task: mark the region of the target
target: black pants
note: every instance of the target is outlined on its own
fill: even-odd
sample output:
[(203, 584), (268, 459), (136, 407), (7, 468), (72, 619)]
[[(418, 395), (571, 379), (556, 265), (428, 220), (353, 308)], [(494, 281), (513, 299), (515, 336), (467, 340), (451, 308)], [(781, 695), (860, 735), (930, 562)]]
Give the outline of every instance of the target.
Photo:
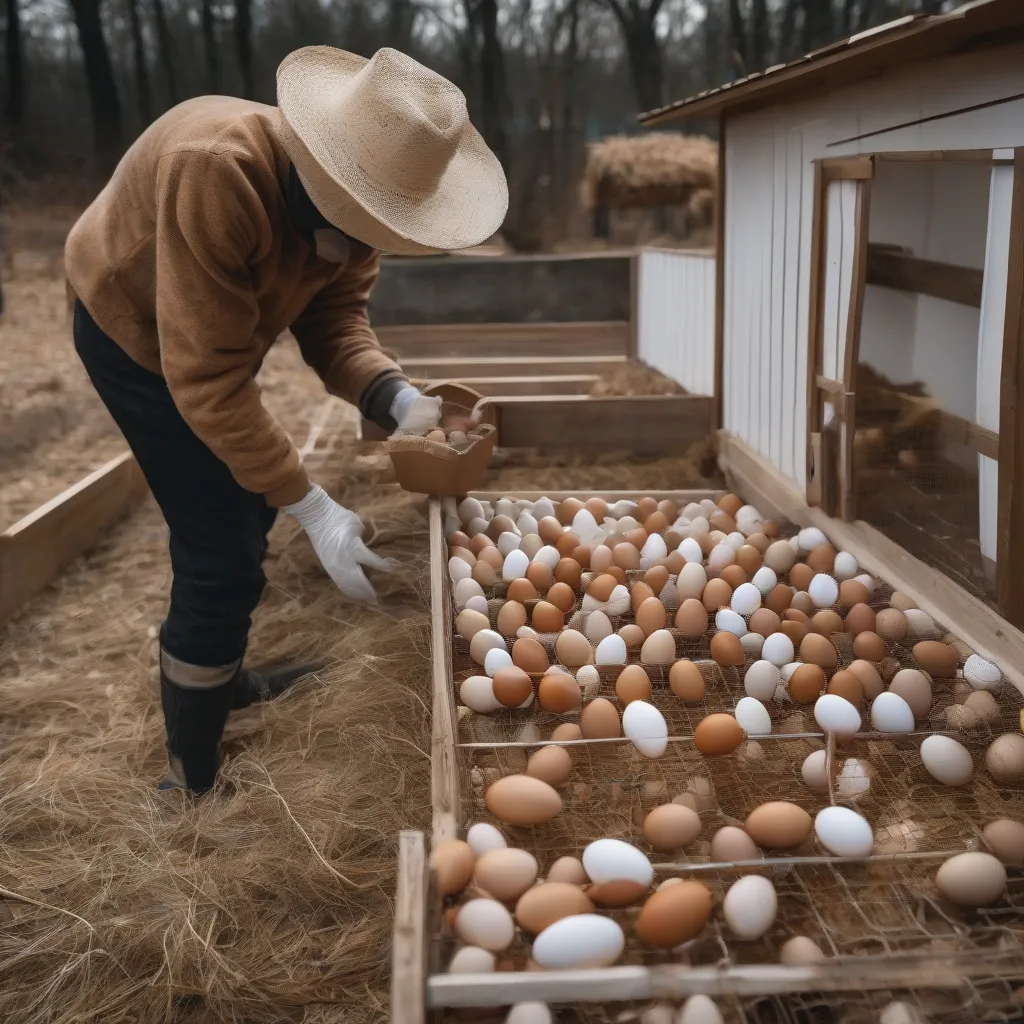
[(76, 349), (96, 389), (129, 444), (169, 527), (173, 578), (169, 610), (161, 631), (162, 646), (173, 656), (194, 666), (225, 666), (239, 659), (245, 652), (252, 614), (266, 585), (262, 565), (267, 549), (267, 536), (277, 513), (262, 496), (246, 491), (234, 479), (228, 469), (192, 431), (178, 411), (163, 378), (140, 367), (99, 328), (81, 302), (75, 302), (74, 335)]

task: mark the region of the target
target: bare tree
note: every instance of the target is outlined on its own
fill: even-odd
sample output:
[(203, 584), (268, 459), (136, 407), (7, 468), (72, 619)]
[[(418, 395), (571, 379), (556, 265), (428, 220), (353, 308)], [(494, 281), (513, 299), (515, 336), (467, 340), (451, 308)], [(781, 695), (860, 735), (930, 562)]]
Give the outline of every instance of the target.
[(245, 99), (255, 98), (255, 87), (253, 65), (252, 30), (252, 11), (251, 0), (235, 0), (234, 24), (236, 51), (242, 83), (242, 94)]
[(626, 49), (631, 78), (636, 98), (641, 109), (650, 110), (660, 106), (663, 101), (664, 71), (662, 50), (657, 36), (656, 25), (664, 0), (647, 0), (646, 4), (641, 0), (603, 0), (619, 23)]
[(201, 7), (201, 26), (206, 74), (207, 90), (213, 94), (219, 94), (221, 90), (221, 77), (217, 38), (216, 17), (212, 0), (202, 0)]
[(147, 63), (147, 56), (139, 9), (139, 0), (128, 0), (128, 8), (132, 45), (136, 97), (141, 124), (146, 127), (152, 120), (152, 108), (150, 84)]
[(25, 79), (23, 59), (23, 45), (20, 12), (18, 0), (6, 0), (6, 26), (5, 53), (7, 69), (6, 82), (6, 99), (5, 116), (10, 125), (18, 125), (22, 120), (25, 109)]
[(179, 101), (179, 94), (170, 34), (163, 0), (152, 0), (155, 20), (157, 40), (161, 63), (166, 81), (171, 104), (176, 105)]
[(94, 141), (97, 153), (104, 164), (119, 155), (123, 137), (121, 105), (109, 52), (102, 28), (101, 0), (70, 0), (84, 62), (91, 110)]
[(470, 33), (479, 59), (475, 69), (479, 83), (480, 111), (483, 135), (503, 166), (507, 166), (508, 154), (506, 131), (508, 96), (504, 54), (498, 34), (498, 0), (465, 0), (465, 10)]

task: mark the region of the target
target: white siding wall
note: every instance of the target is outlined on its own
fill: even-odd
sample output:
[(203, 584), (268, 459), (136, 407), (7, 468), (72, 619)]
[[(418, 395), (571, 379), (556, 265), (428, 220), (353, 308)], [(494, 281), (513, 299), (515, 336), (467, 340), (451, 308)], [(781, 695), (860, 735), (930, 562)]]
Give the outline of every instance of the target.
[(644, 250), (639, 256), (637, 309), (638, 359), (675, 380), (691, 394), (713, 396), (715, 380), (715, 262), (714, 255), (660, 250)]
[[(1024, 92), (1024, 46), (1014, 45), (998, 53), (969, 54), (909, 67), (824, 96), (728, 119), (726, 133), (724, 424), (803, 488), (805, 481), (807, 351), (814, 170), (814, 159), (884, 152), (996, 148), (1024, 146), (1024, 99), (948, 117), (938, 116), (960, 108)], [(979, 398), (979, 406), (997, 404), (998, 390)], [(906, 128), (892, 127), (935, 115), (937, 119)], [(969, 264), (969, 246), (965, 244), (958, 260)], [(870, 137), (844, 141), (871, 132)]]

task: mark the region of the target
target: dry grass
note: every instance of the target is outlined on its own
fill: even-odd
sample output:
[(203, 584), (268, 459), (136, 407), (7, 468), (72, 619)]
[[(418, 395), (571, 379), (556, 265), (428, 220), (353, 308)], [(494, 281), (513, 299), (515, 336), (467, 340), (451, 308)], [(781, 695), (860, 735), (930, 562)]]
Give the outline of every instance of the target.
[(639, 361), (632, 361), (603, 372), (598, 381), (591, 387), (590, 394), (595, 397), (612, 396), (681, 395), (686, 393), (684, 388), (672, 379)]

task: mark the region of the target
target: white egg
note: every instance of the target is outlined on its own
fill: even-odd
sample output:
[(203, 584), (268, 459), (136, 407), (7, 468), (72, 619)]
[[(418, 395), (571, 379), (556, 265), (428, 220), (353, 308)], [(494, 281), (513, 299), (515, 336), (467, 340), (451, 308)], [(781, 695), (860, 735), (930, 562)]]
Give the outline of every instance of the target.
[(457, 511), (460, 518), (463, 524), (469, 524), (473, 519), (484, 519), (484, 510), (482, 505), (477, 499), (470, 497), (466, 497), (459, 503)]
[(682, 515), (686, 518), (691, 520), (703, 514), (703, 509), (700, 503), (694, 502), (690, 502), (684, 507)]
[(940, 735), (927, 736), (921, 745), (920, 752), (923, 764), (930, 774), (939, 782), (947, 786), (954, 787), (964, 785), (971, 779), (973, 772), (973, 760), (969, 751), (961, 744), (951, 737)]
[(855, 557), (851, 554), (844, 551), (839, 551), (836, 556), (833, 569), (833, 574), (835, 578), (841, 581), (852, 579), (856, 577), (859, 571), (859, 567)]
[(620, 517), (617, 525), (619, 532), (625, 533), (639, 528), (643, 525), (630, 514)]
[(765, 638), (761, 634), (755, 633), (747, 633), (740, 637), (740, 641), (745, 655), (750, 658), (760, 658), (763, 648)]
[(932, 617), (922, 610), (914, 608), (904, 610), (904, 615), (906, 619), (910, 635), (921, 638), (936, 635), (937, 627)]
[(914, 730), (915, 722), (913, 712), (905, 700), (897, 694), (889, 691), (884, 691), (877, 696), (872, 703), (870, 713), (871, 726), (878, 732), (891, 733), (909, 733)]
[(925, 1018), (918, 1008), (909, 1003), (897, 1000), (889, 1003), (884, 1007), (879, 1017), (879, 1024), (927, 1024)]
[(532, 535), (536, 535), (538, 531), (538, 521), (531, 512), (523, 512), (515, 523), (522, 536)]
[(504, 638), (494, 630), (484, 629), (474, 635), (470, 643), (470, 655), (473, 661), (481, 666), (485, 665), (486, 656), (489, 651), (495, 649), (507, 650)]
[(735, 552), (728, 544), (717, 544), (712, 550), (708, 559), (708, 567), (714, 573), (719, 573), (723, 569), (735, 562)]
[(466, 602), (465, 608), (471, 610), (476, 611), (486, 616), (489, 616), (489, 608), (487, 600), (483, 595), (473, 595)]
[(547, 969), (570, 969), (607, 967), (612, 965), (622, 953), (625, 943), (625, 936), (620, 926), (610, 918), (595, 914), (582, 914), (563, 918), (550, 925), (535, 938), (531, 952), (533, 960), (541, 967)]
[(730, 602), (732, 610), (744, 616), (749, 616), (761, 607), (761, 593), (753, 583), (742, 583), (734, 592)]
[(735, 531), (728, 534), (725, 542), (729, 544), (737, 553), (746, 543), (746, 539), (742, 533), (738, 531)]
[(808, 590), (812, 601), (817, 608), (831, 608), (838, 600), (839, 588), (835, 579), (828, 574), (820, 573), (812, 578)]
[(511, 945), (515, 935), (515, 926), (511, 914), (503, 905), (495, 900), (482, 898), (471, 900), (461, 907), (456, 917), (454, 926), (456, 934), (462, 942), (494, 952), (499, 952)]
[(526, 553), (517, 549), (505, 556), (502, 569), (502, 579), (507, 582), (525, 577), (530, 561)]
[(454, 556), (449, 559), (448, 565), (449, 577), (454, 584), (464, 579), (470, 578), (472, 573), (472, 568), (468, 562), (458, 556)]
[(827, 544), (828, 540), (824, 533), (820, 529), (813, 527), (808, 527), (799, 531), (797, 538), (800, 551), (807, 553), (822, 545)]
[(780, 667), (793, 661), (794, 655), (794, 648), (792, 640), (784, 633), (778, 632), (767, 637), (762, 650), (762, 657), (773, 664)]
[(827, 762), (827, 752), (823, 749), (814, 751), (805, 759), (801, 767), (801, 775), (808, 788), (817, 793), (825, 793), (828, 789)]
[(582, 855), (582, 862), (589, 878), (596, 884), (602, 884), (614, 881), (631, 881), (645, 887), (650, 885), (653, 879), (654, 871), (649, 860), (640, 850), (621, 840), (605, 838), (594, 841), (585, 848)]
[(767, 595), (774, 589), (778, 582), (776, 573), (769, 566), (763, 566), (755, 572), (751, 582), (758, 590), (762, 597)]
[(688, 998), (681, 1008), (675, 1020), (675, 1024), (723, 1024), (723, 1017), (717, 1006), (711, 998), (701, 993)]
[(973, 654), (967, 658), (963, 670), (963, 677), (974, 690), (986, 690), (994, 693), (999, 691), (1002, 686), (1002, 673), (997, 666), (976, 654)]
[(874, 843), (873, 831), (866, 819), (851, 809), (839, 806), (829, 806), (818, 812), (815, 818), (814, 827), (817, 838), (823, 847), (835, 856), (855, 858), (866, 857), (871, 853)]
[(522, 539), (519, 535), (509, 532), (504, 532), (499, 535), (497, 542), (497, 547), (500, 553), (503, 557), (507, 557), (511, 552), (519, 549)]
[(477, 822), (467, 830), (466, 841), (477, 858), (482, 857), (485, 853), (506, 848), (508, 844), (501, 832), (491, 824), (483, 822)]
[(854, 578), (858, 581), (862, 583), (868, 591), (870, 595), (874, 593), (877, 588), (877, 582), (873, 577), (867, 574), (861, 574)]
[(562, 558), (556, 547), (549, 545), (544, 545), (531, 560), (546, 565), (553, 570)]
[(513, 1005), (505, 1020), (505, 1024), (551, 1024), (552, 1020), (551, 1013), (547, 1005), (541, 1002), (524, 1002)]
[(454, 591), (454, 600), (457, 608), (461, 609), (465, 607), (467, 602), (472, 597), (477, 596), (484, 597), (483, 589), (477, 581), (471, 578), (465, 578), (460, 580), (455, 584)]
[(534, 502), (532, 510), (532, 514), (538, 522), (542, 519), (555, 516), (555, 505), (548, 497), (542, 497)]
[(630, 608), (630, 599), (629, 592), (626, 586), (619, 584), (614, 587), (604, 607), (608, 615), (615, 616), (626, 614)]
[(710, 525), (706, 517), (702, 516), (698, 516), (692, 519), (690, 527), (690, 536), (694, 537), (710, 533)]
[(869, 793), (871, 785), (871, 770), (868, 762), (855, 758), (848, 758), (843, 763), (836, 781), (836, 790), (839, 798), (855, 802)]
[(622, 715), (622, 733), (630, 740), (640, 753), (649, 758), (660, 758), (667, 748), (668, 726), (662, 714), (651, 704), (641, 700), (633, 700), (625, 708)]
[(853, 704), (837, 694), (824, 694), (817, 699), (814, 706), (814, 716), (817, 723), (824, 733), (835, 733), (838, 736), (852, 736), (861, 730), (861, 714)]
[(512, 658), (507, 649), (503, 648), (493, 648), (486, 653), (483, 664), (486, 675), (493, 678), (496, 672), (504, 668), (512, 667), (513, 663)]
[(579, 668), (576, 674), (576, 679), (581, 688), (583, 700), (592, 700), (599, 695), (601, 687), (601, 678), (598, 669), (593, 665), (586, 665)]
[(518, 628), (516, 632), (516, 637), (521, 638), (540, 639), (540, 634), (530, 626), (525, 625)]
[(783, 680), (788, 683), (792, 676), (802, 663), (794, 661), (786, 663), (780, 667), (781, 675)]
[(691, 598), (696, 599), (700, 598), (707, 583), (707, 573), (700, 561), (692, 561), (685, 564), (678, 576), (676, 583), (676, 589), (680, 602)]
[(699, 543), (691, 537), (686, 537), (679, 545), (677, 549), (687, 563), (703, 563), (703, 551)]
[(466, 974), (489, 973), (495, 970), (496, 959), (493, 953), (476, 946), (464, 946), (455, 953), (448, 967), (448, 974)]
[(595, 610), (587, 615), (584, 626), (583, 632), (591, 642), (596, 644), (613, 634), (614, 629), (608, 617), (603, 611)]
[(610, 506), (609, 511), (610, 516), (617, 519), (635, 512), (637, 506), (636, 502), (626, 499), (620, 499)]
[(520, 514), (520, 509), (517, 503), (511, 499), (507, 498), (500, 498), (495, 505), (495, 513), (498, 515), (504, 515), (516, 522)]
[(747, 695), (762, 702), (773, 699), (776, 690), (781, 680), (780, 668), (767, 660), (760, 660), (751, 665), (747, 670), (744, 676), (744, 688)]
[(651, 534), (641, 549), (641, 554), (640, 565), (642, 569), (648, 569), (661, 559), (665, 558), (668, 554), (668, 550), (664, 540), (659, 534)]
[(734, 716), (741, 727), (751, 736), (761, 736), (770, 734), (772, 730), (771, 717), (766, 707), (760, 701), (753, 697), (748, 696), (740, 699), (735, 708)]
[(727, 892), (723, 904), (723, 915), (730, 930), (740, 939), (752, 940), (760, 938), (771, 928), (777, 913), (778, 903), (775, 888), (768, 879), (758, 875), (746, 875), (734, 882)]
[(459, 699), (465, 706), (478, 713), (485, 714), (491, 713), (502, 707), (501, 703), (494, 697), (492, 681), (488, 676), (471, 676), (460, 684)]
[(627, 651), (625, 641), (617, 634), (613, 634), (606, 637), (598, 643), (594, 659), (595, 665), (625, 665), (627, 661)]
[(599, 526), (593, 514), (587, 509), (583, 508), (578, 511), (574, 517), (570, 528), (583, 543), (589, 543), (599, 534)]
[(716, 613), (715, 622), (716, 629), (721, 632), (728, 632), (733, 633), (736, 637), (741, 637), (747, 633), (747, 626), (742, 616), (735, 611), (728, 609), (721, 609)]

